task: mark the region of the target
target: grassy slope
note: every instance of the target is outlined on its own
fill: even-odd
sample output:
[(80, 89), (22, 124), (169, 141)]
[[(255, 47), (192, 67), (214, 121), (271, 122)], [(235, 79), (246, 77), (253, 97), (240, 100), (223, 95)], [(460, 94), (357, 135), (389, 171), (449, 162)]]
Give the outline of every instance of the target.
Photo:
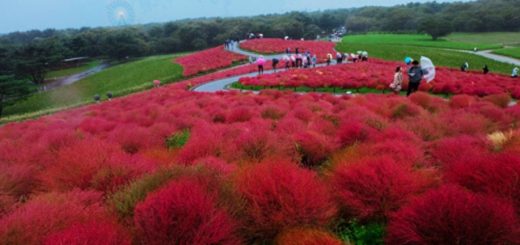
[(114, 96), (118, 96), (152, 87), (151, 80), (158, 79), (164, 82), (172, 82), (182, 78), (182, 66), (172, 63), (173, 55), (163, 55), (150, 57), (112, 67), (94, 75), (86, 78), (74, 84), (62, 87), (57, 89), (36, 94), (27, 99), (5, 109), (5, 115), (10, 115), (31, 113), (43, 110), (49, 110), (77, 105), (93, 101), (94, 94), (101, 94), (104, 98), (107, 92), (112, 92)]
[(520, 48), (504, 48), (506, 49), (501, 49), (495, 50), (492, 52), (498, 54), (515, 58), (520, 59)]
[[(350, 36), (343, 39), (342, 43), (338, 44), (336, 49), (343, 52), (354, 52), (358, 50), (364, 50), (368, 51), (370, 56), (387, 60), (403, 61), (405, 57), (409, 56), (416, 59), (422, 56), (430, 57), (436, 65), (450, 67), (458, 68), (466, 61), (468, 61), (470, 65), (470, 69), (479, 70), (486, 64), (488, 65), (492, 72), (496, 72), (506, 74), (510, 74), (513, 67), (510, 65), (498, 62), (479, 56), (473, 54), (456, 51), (447, 50), (443, 48), (436, 48), (423, 46), (395, 44), (387, 39), (380, 39), (376, 42), (373, 35), (361, 35), (357, 36)], [(364, 42), (362, 38), (366, 37), (369, 41)]]
[(503, 46), (503, 45), (512, 46), (520, 46), (520, 32), (497, 32), (493, 33), (456, 33), (449, 35), (446, 39), (451, 41), (458, 42), (474, 43), (487, 44), (497, 44)]
[(95, 67), (101, 64), (101, 60), (94, 60), (79, 66), (60, 70), (52, 71), (47, 74), (47, 79), (52, 79), (61, 77), (68, 76), (83, 72)]
[(497, 44), (493, 43), (479, 43), (471, 42), (451, 41), (444, 39), (440, 39), (434, 42), (430, 37), (426, 35), (406, 34), (370, 34), (366, 35), (357, 35), (347, 36), (344, 38), (344, 42), (353, 43), (374, 44), (378, 44), (382, 43), (386, 44), (408, 46), (428, 47), (450, 49), (472, 50), (476, 47), (482, 50), (485, 49), (492, 49), (501, 48), (501, 46)]

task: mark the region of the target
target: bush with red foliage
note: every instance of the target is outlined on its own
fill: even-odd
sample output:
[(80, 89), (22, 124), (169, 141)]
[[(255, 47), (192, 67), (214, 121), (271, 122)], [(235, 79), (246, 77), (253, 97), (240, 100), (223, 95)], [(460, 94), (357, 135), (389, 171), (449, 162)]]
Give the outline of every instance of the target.
[(277, 245), (338, 245), (345, 245), (344, 243), (332, 234), (328, 232), (320, 230), (308, 228), (297, 228), (288, 230), (281, 233), (276, 237), (274, 244)]
[(173, 182), (156, 192), (148, 196), (145, 201), (136, 206), (134, 220), (139, 236), (143, 243), (150, 244), (236, 244), (240, 244), (240, 239), (235, 235), (236, 223), (225, 211), (216, 205), (216, 199), (212, 194), (207, 192), (202, 184), (192, 180), (182, 179)]
[(59, 232), (49, 235), (42, 244), (47, 245), (65, 244), (70, 245), (82, 245), (86, 244), (99, 245), (130, 245), (131, 241), (130, 236), (124, 232), (123, 228), (116, 224), (105, 222), (89, 222), (91, 223), (77, 224)]
[[(388, 90), (395, 66), (402, 65), (396, 62), (383, 61), (376, 59), (372, 59), (368, 62), (360, 62), (352, 64), (347, 64), (323, 67), (314, 69), (300, 69), (292, 70), (282, 73), (269, 74), (256, 77), (246, 77), (240, 78), (239, 82), (244, 85), (248, 86), (277, 87), (295, 88), (303, 86), (315, 89), (328, 87), (348, 89), (354, 90), (365, 87), (380, 90)], [(475, 96), (499, 95), (516, 91), (520, 86), (510, 77), (496, 74), (488, 75), (473, 73), (462, 73), (456, 70), (448, 68), (438, 68), (436, 79), (429, 84), (425, 84), (421, 87), (421, 91), (430, 92), (437, 94), (465, 94)], [(513, 93), (513, 96), (518, 94)]]
[(42, 195), (36, 197), (17, 209), (8, 214), (0, 220), (0, 240), (4, 244), (40, 244), (47, 235), (60, 231), (73, 225), (87, 222), (107, 220), (109, 216), (102, 206), (102, 198), (101, 193), (73, 191), (74, 192), (60, 194), (56, 193), (51, 193)]
[(449, 182), (458, 184), (470, 190), (487, 194), (499, 197), (514, 203), (517, 210), (520, 214), (520, 157), (510, 154), (487, 155), (482, 154), (480, 155), (470, 155), (469, 157), (458, 162), (449, 167), (445, 174), (445, 179)]
[(404, 207), (392, 217), (387, 230), (386, 244), (470, 244), (474, 245), (483, 244), (516, 244), (520, 241), (519, 220), (511, 204), (495, 198), (471, 193), (457, 186), (447, 186), (431, 191)]
[(316, 54), (318, 58), (320, 63), (325, 61), (326, 57), (328, 53), (335, 55), (336, 51), (334, 49), (335, 43), (331, 42), (321, 41), (311, 41), (289, 40), (280, 39), (272, 38), (265, 38), (261, 39), (248, 40), (240, 44), (241, 49), (252, 51), (257, 53), (270, 54), (278, 54), (285, 53), (286, 49), (290, 47), (291, 52), (295, 52), (296, 48), (299, 48), (299, 52), (303, 53), (307, 51), (311, 52), (311, 54)]
[(191, 54), (175, 59), (175, 62), (179, 63), (184, 69), (183, 76), (190, 76), (195, 75), (199, 73), (206, 72), (230, 66), (234, 63), (241, 61), (246, 59), (246, 56), (241, 55), (226, 51), (222, 45), (217, 47), (213, 48)]
[(459, 162), (468, 162), (472, 160), (472, 156), (480, 156), (481, 154), (486, 152), (487, 148), (486, 142), (481, 138), (464, 135), (463, 136), (451, 137), (444, 138), (436, 141), (432, 142), (428, 148), (429, 158), (430, 164), (435, 166), (439, 166), (444, 168), (448, 168), (455, 164)]
[(92, 188), (107, 193), (115, 190), (119, 187), (129, 182), (147, 171), (149, 167), (141, 164), (139, 162), (132, 164), (134, 162), (130, 156), (126, 156), (118, 147), (101, 140), (95, 139), (86, 139), (59, 152), (54, 164), (40, 174), (44, 186), (46, 190), (68, 191), (75, 188), (84, 189)]
[(332, 179), (332, 183), (342, 206), (347, 216), (357, 218), (366, 221), (385, 221), (391, 213), (397, 210), (409, 201), (418, 191), (420, 187), (416, 180), (417, 176), (415, 176), (411, 170), (405, 167), (397, 165), (395, 162), (388, 158), (376, 158), (354, 163), (345, 163), (337, 167), (334, 171)]
[(257, 164), (240, 173), (236, 181), (237, 189), (246, 201), (246, 214), (244, 218), (245, 228), (252, 238), (271, 239), (283, 230), (302, 226), (313, 226), (322, 227), (330, 223), (336, 212), (336, 208), (328, 189), (317, 177), (315, 172), (300, 168), (295, 164), (283, 161), (277, 162), (273, 161)]
[(337, 149), (337, 145), (335, 144), (333, 139), (325, 136), (314, 131), (307, 131), (298, 134), (295, 136), (296, 144), (297, 149), (301, 156), (301, 163), (307, 166), (316, 166), (322, 163)]

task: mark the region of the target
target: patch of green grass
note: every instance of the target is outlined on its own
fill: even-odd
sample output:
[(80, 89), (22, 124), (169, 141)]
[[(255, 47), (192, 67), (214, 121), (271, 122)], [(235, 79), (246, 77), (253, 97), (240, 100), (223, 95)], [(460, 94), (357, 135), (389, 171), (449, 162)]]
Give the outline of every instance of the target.
[(336, 229), (336, 232), (341, 239), (346, 242), (350, 244), (365, 245), (371, 245), (384, 244), (385, 226), (384, 224), (378, 223), (361, 224), (354, 220), (349, 222), (340, 222)]
[(369, 56), (386, 60), (400, 61), (404, 62), (404, 58), (408, 56), (419, 60), (420, 56), (426, 56), (432, 59), (435, 65), (447, 67), (458, 68), (467, 60), (470, 65), (470, 70), (475, 70), (480, 71), (484, 65), (488, 65), (491, 72), (506, 74), (510, 74), (513, 67), (512, 65), (495, 61), (470, 53), (444, 49), (427, 47), (414, 46), (396, 45), (383, 43), (365, 43), (351, 42), (347, 38), (336, 46), (336, 49), (342, 52), (355, 52), (358, 50), (365, 50), (369, 52)]
[(186, 130), (181, 131), (174, 134), (167, 138), (165, 143), (169, 150), (170, 149), (176, 149), (181, 148), (186, 144), (189, 139), (191, 134), (190, 131), (186, 129)]
[(383, 44), (399, 46), (405, 46), (428, 47), (448, 49), (472, 50), (476, 47), (480, 49), (480, 50), (501, 48), (502, 46), (498, 44), (476, 43), (469, 40), (464, 42), (460, 41), (452, 41), (445, 39), (432, 40), (431, 36), (418, 34), (367, 34), (365, 35), (350, 35), (343, 38), (343, 43), (358, 44), (365, 44), (369, 45), (376, 44)]
[(77, 67), (73, 67), (59, 70), (51, 71), (46, 75), (47, 79), (54, 79), (62, 77), (69, 76), (86, 71), (100, 65), (102, 61), (98, 60), (93, 60), (89, 62), (81, 65)]
[(516, 48), (507, 48), (495, 50), (492, 52), (501, 55), (507, 56), (515, 58), (520, 59), (520, 47)]
[(68, 107), (72, 105), (84, 104), (92, 102), (94, 94), (98, 94), (105, 98), (108, 92), (112, 92), (114, 96), (120, 96), (135, 92), (144, 90), (152, 87), (152, 81), (156, 79), (160, 80), (166, 83), (177, 81), (183, 78), (182, 73), (183, 71), (181, 66), (172, 62), (174, 55), (163, 55), (149, 57), (123, 64), (116, 65), (73, 84), (48, 91), (38, 93), (31, 96), (27, 99), (5, 108), (5, 115), (29, 114), (33, 114), (39, 111), (52, 111), (57, 108)]
[(487, 33), (454, 33), (446, 37), (446, 39), (455, 42), (473, 43), (486, 44), (496, 44), (502, 46), (520, 46), (520, 32), (489, 32)]

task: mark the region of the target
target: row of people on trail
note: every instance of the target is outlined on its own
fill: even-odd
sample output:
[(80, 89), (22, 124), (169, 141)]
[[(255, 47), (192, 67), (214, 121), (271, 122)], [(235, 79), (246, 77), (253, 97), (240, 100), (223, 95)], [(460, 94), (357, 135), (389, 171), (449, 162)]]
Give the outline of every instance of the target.
[[(317, 56), (309, 53), (305, 53), (307, 54), (287, 55), (287, 54), (282, 57), (281, 60), (278, 58), (273, 58), (271, 61), (274, 72), (277, 72), (278, 66), (281, 62), (286, 70), (293, 68), (315, 68), (317, 64), (318, 60)], [(253, 57), (249, 57), (251, 65), (253, 63), (257, 64), (258, 70), (258, 74), (261, 75), (264, 73), (265, 63), (266, 65), (267, 61), (263, 56), (260, 56), (255, 62)]]
[(251, 32), (252, 33), (248, 33), (247, 36), (248, 39), (261, 39), (265, 36), (261, 33), (256, 34)]
[[(359, 54), (350, 53), (352, 54), (346, 53), (341, 53), (337, 52), (335, 57), (336, 61), (337, 64), (341, 64), (345, 61), (350, 61), (355, 63), (359, 61), (364, 61), (364, 62), (368, 61), (368, 52), (366, 51), (361, 51), (357, 53)], [(331, 64), (333, 59), (333, 55), (329, 53), (328, 52), (326, 60), (327, 65)]]
[(238, 45), (239, 41), (238, 39), (235, 40), (231, 39), (227, 39), (224, 43), (224, 44), (225, 49), (231, 50), (235, 48)]
[[(467, 61), (462, 64), (460, 70), (463, 72), (469, 72), (469, 64)], [(514, 67), (511, 76), (512, 78), (516, 78), (519, 76), (520, 68), (516, 67)], [(487, 74), (491, 71), (490, 70), (487, 64), (483, 66), (482, 71), (483, 74)]]

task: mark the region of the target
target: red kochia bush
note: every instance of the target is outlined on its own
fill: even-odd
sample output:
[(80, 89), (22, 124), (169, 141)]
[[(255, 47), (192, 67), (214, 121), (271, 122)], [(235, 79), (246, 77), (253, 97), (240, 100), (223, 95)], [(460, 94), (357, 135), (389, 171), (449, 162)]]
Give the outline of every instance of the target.
[(303, 169), (292, 163), (282, 161), (280, 162), (269, 162), (256, 165), (239, 174), (236, 185), (239, 191), (245, 199), (247, 203), (246, 208), (247, 216), (245, 221), (247, 224), (247, 228), (253, 237), (272, 238), (279, 232), (285, 229), (301, 226), (323, 226), (328, 224), (337, 212), (328, 189), (324, 184), (319, 181), (316, 175), (313, 171)]
[(419, 187), (412, 172), (408, 168), (400, 166), (392, 160), (388, 158), (380, 158), (378, 159), (371, 159), (357, 163), (349, 164), (344, 164), (335, 169), (332, 181), (341, 203), (347, 215), (355, 217), (364, 220), (386, 220), (390, 213), (397, 210), (409, 200), (412, 195), (418, 191)]
[(497, 199), (468, 192), (458, 186), (446, 186), (437, 190), (431, 191), (400, 210), (392, 219), (388, 227), (386, 240), (387, 244), (466, 244), (471, 245), (486, 244), (518, 244), (520, 236), (519, 229), (520, 225), (512, 206)]
[(309, 166), (315, 166), (320, 164), (326, 160), (332, 153), (337, 147), (334, 143), (333, 139), (327, 137), (314, 131), (308, 131), (297, 134), (296, 137), (297, 149), (301, 156), (301, 161), (304, 165)]
[(134, 222), (143, 243), (150, 244), (195, 244), (199, 245), (208, 244), (240, 244), (239, 240), (234, 234), (236, 226), (231, 217), (223, 210), (215, 206), (216, 198), (207, 192), (201, 184), (196, 181), (186, 179), (182, 179), (171, 183), (162, 189), (148, 196), (145, 201), (139, 204), (135, 210)]
[(60, 151), (55, 163), (42, 173), (41, 178), (46, 189), (53, 190), (70, 190), (75, 188), (86, 189), (91, 188), (104, 191), (113, 191), (117, 187), (125, 184), (140, 174), (144, 172), (144, 168), (136, 164), (132, 165), (130, 157), (124, 155), (120, 149), (114, 145), (98, 139), (88, 139), (66, 148)]
[(51, 235), (46, 238), (43, 244), (46, 245), (83, 245), (87, 244), (92, 245), (131, 245), (131, 240), (129, 235), (124, 233), (122, 228), (113, 223), (103, 222), (104, 223), (96, 222), (90, 222), (92, 223), (74, 225), (69, 228)]
[(101, 193), (73, 191), (73, 192), (63, 194), (51, 193), (36, 197), (30, 201), (7, 215), (0, 220), (0, 240), (2, 244), (39, 244), (48, 235), (62, 230), (70, 226), (75, 224), (107, 219), (108, 215), (104, 208), (101, 205), (102, 199)]
[(464, 161), (460, 161), (452, 166), (445, 175), (446, 180), (463, 186), (473, 191), (480, 192), (503, 198), (514, 203), (517, 210), (520, 214), (520, 158), (516, 156), (504, 154), (487, 156), (480, 155), (471, 157)]
[(315, 229), (305, 228), (298, 228), (285, 231), (276, 237), (274, 245), (337, 245), (343, 245), (344, 243), (332, 234), (328, 232)]

